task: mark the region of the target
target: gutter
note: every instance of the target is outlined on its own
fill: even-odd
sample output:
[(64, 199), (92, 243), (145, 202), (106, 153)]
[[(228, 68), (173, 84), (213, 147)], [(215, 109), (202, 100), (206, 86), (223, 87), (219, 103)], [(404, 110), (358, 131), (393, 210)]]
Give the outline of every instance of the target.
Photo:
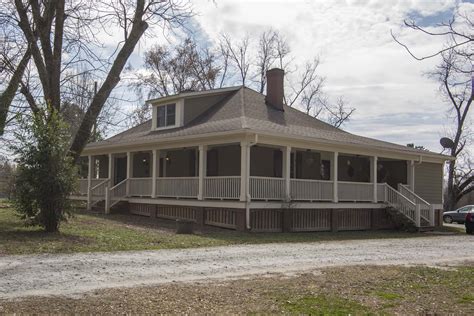
[[(143, 147), (150, 146), (155, 147), (162, 144), (166, 147), (166, 144), (174, 143), (177, 141), (190, 141), (197, 139), (219, 136), (239, 135), (239, 134), (252, 132), (252, 129), (241, 129), (239, 130), (235, 130), (213, 133), (209, 133), (194, 135), (180, 136), (176, 136), (165, 139), (154, 139), (139, 143), (137, 140), (118, 144), (104, 144), (98, 145), (84, 149), (82, 155), (91, 155), (111, 152), (116, 153), (128, 150), (126, 149), (132, 150), (138, 146)], [(294, 140), (308, 142), (321, 145), (327, 145), (331, 147), (337, 147), (332, 150), (344, 152), (344, 149), (340, 148), (341, 146), (350, 148), (352, 151), (355, 150), (360, 151), (361, 148), (378, 151), (383, 151), (383, 157), (392, 158), (390, 154), (398, 154), (402, 156), (410, 156), (417, 155), (426, 157), (441, 161), (454, 160), (455, 158), (450, 156), (434, 153), (420, 153), (390, 148), (382, 148), (375, 146), (365, 146), (346, 143), (335, 141), (329, 141), (322, 139), (317, 139), (304, 136), (280, 135), (264, 132), (258, 132), (260, 135), (272, 137), (278, 137), (290, 141)], [(408, 160), (413, 160), (413, 158), (405, 158)]]
[[(250, 175), (250, 167), (251, 166), (247, 165), (246, 175), (247, 179), (247, 192), (245, 204), (246, 214), (246, 229), (249, 230), (251, 229), (250, 220), (250, 210), (251, 196), (249, 191)], [(253, 142), (249, 142), (247, 145), (248, 154), (248, 157), (250, 157), (250, 153), (251, 147), (256, 145), (258, 142), (258, 134), (255, 134), (254, 138), (255, 138)], [(250, 163), (250, 159), (249, 158), (248, 164)]]

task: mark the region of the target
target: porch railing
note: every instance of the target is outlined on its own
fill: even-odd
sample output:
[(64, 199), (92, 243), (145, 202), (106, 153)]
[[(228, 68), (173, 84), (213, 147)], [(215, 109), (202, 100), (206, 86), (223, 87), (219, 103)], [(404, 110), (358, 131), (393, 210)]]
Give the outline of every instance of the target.
[(415, 223), (416, 227), (420, 227), (420, 210), (415, 203), (389, 185), (385, 183), (386, 197), (386, 202), (390, 205), (395, 208), (401, 213)]
[(99, 184), (105, 181), (106, 180), (108, 180), (108, 178), (95, 178), (91, 180), (91, 187), (97, 186)]
[(291, 191), (290, 195), (292, 200), (327, 201), (331, 201), (333, 198), (333, 181), (316, 180), (304, 179), (291, 179), (290, 182), (291, 187)]
[(81, 195), (87, 195), (88, 185), (88, 179), (79, 179), (78, 182), (77, 191), (74, 193)]
[(152, 178), (130, 178), (129, 181), (129, 195), (132, 196), (151, 196), (152, 194)]
[(402, 184), (398, 184), (398, 191), (412, 201), (415, 205), (419, 205), (420, 209), (421, 217), (432, 225), (434, 226), (434, 210), (430, 203), (425, 200), (419, 196), (414, 192), (406, 185)]
[(386, 183), (378, 183), (377, 186), (377, 201), (380, 202), (385, 202), (386, 200), (385, 193), (386, 195), (386, 188), (385, 190)]
[[(88, 193), (88, 180), (87, 178), (85, 179), (78, 179), (78, 183), (77, 192), (75, 193), (82, 195), (87, 195)], [(91, 188), (95, 187), (95, 186), (108, 179), (106, 178), (95, 178), (91, 180)]]
[[(95, 185), (90, 189), (91, 195), (91, 201), (94, 203), (105, 199), (106, 191), (109, 185), (110, 181), (109, 179), (103, 179), (102, 181)], [(97, 180), (99, 179), (94, 179)]]
[(156, 181), (157, 196), (162, 197), (190, 198), (195, 198), (198, 196), (199, 186), (199, 177), (160, 177)]
[(341, 201), (366, 201), (368, 202), (373, 201), (373, 197), (374, 193), (373, 188), (373, 183), (358, 182), (354, 182), (338, 181), (338, 199)]
[(238, 199), (240, 196), (240, 176), (218, 176), (216, 177), (204, 177), (204, 194), (203, 192), (204, 198), (217, 199)]
[(281, 200), (285, 199), (285, 178), (267, 177), (262, 177), (250, 176), (250, 188), (249, 192), (252, 199), (257, 200)]
[(109, 191), (106, 196), (106, 203), (105, 208), (107, 214), (109, 212), (111, 207), (112, 207), (123, 199), (126, 195), (127, 185), (127, 181), (128, 183), (129, 179), (124, 179), (124, 180), (120, 182), (111, 188), (110, 187)]

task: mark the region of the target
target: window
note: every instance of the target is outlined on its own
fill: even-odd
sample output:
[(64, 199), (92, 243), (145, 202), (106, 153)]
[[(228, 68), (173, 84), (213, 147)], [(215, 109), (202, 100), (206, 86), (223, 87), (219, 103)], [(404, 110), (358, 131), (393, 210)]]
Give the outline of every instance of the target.
[(176, 105), (174, 104), (167, 104), (169, 105), (158, 106), (157, 111), (157, 128), (165, 127), (170, 126), (174, 126), (176, 122)]
[(460, 211), (457, 212), (462, 213), (467, 213), (472, 209), (469, 207), (465, 207), (458, 210)]

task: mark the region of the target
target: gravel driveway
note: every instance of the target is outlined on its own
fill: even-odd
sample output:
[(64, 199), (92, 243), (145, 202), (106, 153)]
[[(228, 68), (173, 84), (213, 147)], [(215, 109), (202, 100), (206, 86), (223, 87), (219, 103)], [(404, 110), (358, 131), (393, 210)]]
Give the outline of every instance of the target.
[(73, 295), (100, 288), (146, 285), (180, 281), (180, 282), (244, 277), (254, 274), (277, 273), (289, 273), (331, 266), (370, 264), (390, 265), (395, 264), (435, 264), (469, 262), (474, 262), (474, 237), (465, 235), (398, 239), (339, 241), (308, 243), (289, 243), (233, 246), (176, 250), (141, 251), (106, 253), (55, 254), (0, 257), (0, 298), (12, 298), (33, 295)]

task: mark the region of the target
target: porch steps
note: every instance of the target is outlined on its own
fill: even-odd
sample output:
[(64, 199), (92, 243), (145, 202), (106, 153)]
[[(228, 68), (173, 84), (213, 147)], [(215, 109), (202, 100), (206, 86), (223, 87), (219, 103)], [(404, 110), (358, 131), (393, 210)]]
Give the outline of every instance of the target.
[(421, 219), (421, 227), (416, 227), (415, 223), (408, 218), (404, 215), (397, 209), (391, 206), (387, 207), (387, 211), (399, 229), (404, 230), (410, 232), (419, 232), (430, 231), (434, 230), (434, 227), (430, 226), (428, 222), (422, 218)]
[[(110, 213), (119, 214), (125, 214), (129, 212), (129, 202), (127, 201), (121, 201), (111, 207), (110, 212)], [(100, 213), (105, 213), (105, 202), (106, 201), (102, 200), (93, 205), (92, 207), (92, 211)]]

